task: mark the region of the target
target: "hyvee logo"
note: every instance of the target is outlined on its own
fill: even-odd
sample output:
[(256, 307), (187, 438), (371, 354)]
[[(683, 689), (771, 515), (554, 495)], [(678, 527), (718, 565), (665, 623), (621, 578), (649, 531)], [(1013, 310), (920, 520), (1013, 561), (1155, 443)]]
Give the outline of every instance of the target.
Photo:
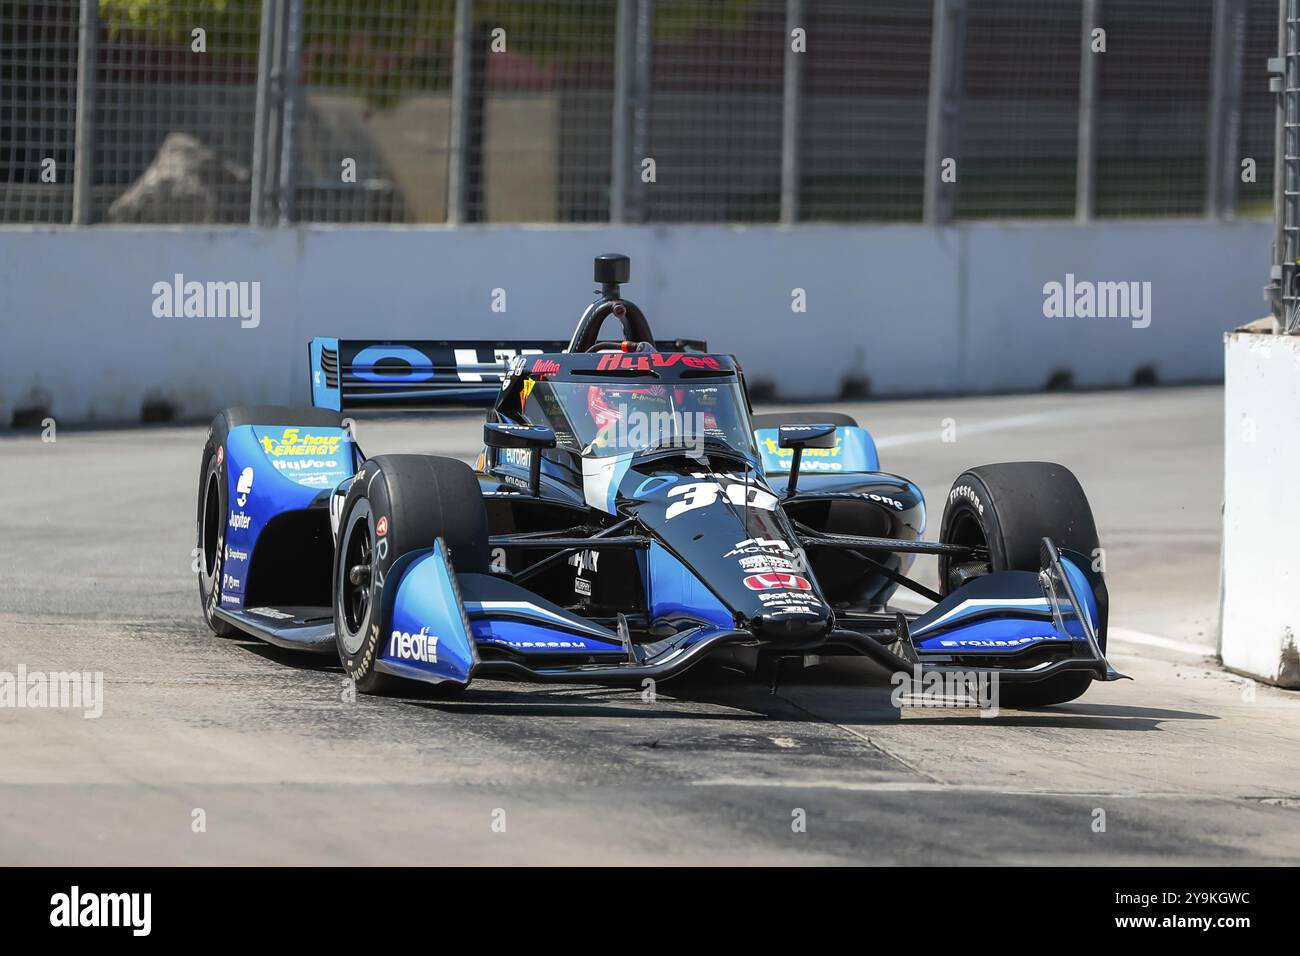
[(1044, 284), (1042, 291), (1044, 296), (1043, 315), (1048, 318), (1129, 318), (1133, 328), (1146, 328), (1151, 324), (1152, 282), (1108, 282), (1076, 281), (1074, 274), (1068, 272), (1065, 283), (1053, 281)]
[(156, 318), (239, 318), (242, 328), (257, 328), (260, 324), (260, 281), (185, 281), (183, 274), (176, 273), (171, 283), (161, 281), (154, 283), (151, 290), (154, 297), (152, 312)]
[(689, 368), (718, 371), (722, 368), (717, 360), (710, 356), (698, 356), (675, 353), (664, 354), (656, 353), (645, 353), (634, 355), (615, 353), (602, 353), (597, 365), (597, 370), (603, 371), (620, 370), (647, 371), (659, 368), (667, 368), (679, 363)]
[(56, 927), (130, 927), (134, 936), (149, 936), (151, 929), (151, 893), (81, 893), (78, 886), (73, 885), (69, 893), (56, 893), (51, 898), (50, 925)]

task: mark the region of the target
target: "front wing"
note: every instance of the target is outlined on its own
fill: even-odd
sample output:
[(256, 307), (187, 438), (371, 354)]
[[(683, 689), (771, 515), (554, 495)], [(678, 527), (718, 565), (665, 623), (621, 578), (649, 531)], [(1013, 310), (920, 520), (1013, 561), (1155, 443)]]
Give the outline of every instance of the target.
[(999, 572), (971, 581), (924, 614), (911, 619), (898, 613), (888, 628), (838, 628), (816, 638), (789, 645), (762, 638), (747, 630), (702, 624), (653, 643), (633, 643), (624, 624), (616, 631), (585, 619), (505, 579), (485, 574), (455, 574), (440, 539), (431, 550), (410, 554), (394, 569), (401, 577), (385, 607), (379, 671), (425, 682), (467, 684), (476, 676), (544, 682), (618, 684), (667, 679), (712, 656), (740, 662), (796, 657), (837, 650), (862, 654), (893, 671), (912, 674), (987, 673), (1007, 682), (1035, 682), (1069, 671), (1087, 672), (1100, 681), (1121, 679), (1105, 657), (1097, 637), (1098, 611), (1088, 578), (1075, 557), (1063, 557), (1049, 539), (1043, 539), (1040, 572)]

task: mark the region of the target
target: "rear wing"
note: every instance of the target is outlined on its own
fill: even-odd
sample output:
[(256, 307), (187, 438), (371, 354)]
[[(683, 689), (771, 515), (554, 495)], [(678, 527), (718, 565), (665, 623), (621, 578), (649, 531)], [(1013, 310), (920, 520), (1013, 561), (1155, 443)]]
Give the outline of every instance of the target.
[[(568, 341), (418, 340), (345, 340), (316, 337), (309, 344), (310, 381), (313, 406), (337, 411), (372, 408), (395, 409), (425, 409), (452, 406), (491, 406), (495, 400), (511, 360), (518, 356), (565, 352)], [(660, 351), (708, 351), (704, 341), (681, 339), (655, 342)]]

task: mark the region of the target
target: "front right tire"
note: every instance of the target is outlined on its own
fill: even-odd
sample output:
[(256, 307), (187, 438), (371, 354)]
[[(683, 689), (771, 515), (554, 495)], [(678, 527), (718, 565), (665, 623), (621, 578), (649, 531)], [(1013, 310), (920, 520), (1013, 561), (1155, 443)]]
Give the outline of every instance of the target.
[[(946, 555), (938, 558), (940, 592), (947, 595), (974, 577), (1005, 570), (1040, 571), (1040, 539), (1050, 537), (1058, 548), (1076, 551), (1093, 560), (1100, 552), (1099, 538), (1089, 502), (1076, 476), (1062, 465), (1045, 462), (1012, 462), (979, 466), (963, 472), (954, 482), (945, 505), (940, 531), (940, 541), (987, 549), (987, 561), (955, 561)], [(1093, 679), (1089, 673), (1072, 672), (1029, 684), (1010, 684), (1000, 689), (1001, 702), (1009, 706), (1042, 706), (1067, 702), (1085, 693)], [(1109, 595), (1100, 580), (1093, 589), (1098, 611), (1097, 640), (1105, 653)]]

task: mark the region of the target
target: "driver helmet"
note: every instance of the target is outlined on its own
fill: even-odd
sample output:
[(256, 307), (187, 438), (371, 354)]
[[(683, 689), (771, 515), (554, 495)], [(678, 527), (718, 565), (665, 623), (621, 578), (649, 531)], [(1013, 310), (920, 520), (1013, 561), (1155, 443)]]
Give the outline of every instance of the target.
[(630, 414), (639, 413), (650, 415), (670, 412), (672, 408), (667, 390), (662, 384), (631, 386), (625, 385), (609, 386), (591, 385), (588, 390), (588, 410), (597, 429), (602, 430), (620, 421), (625, 421)]

